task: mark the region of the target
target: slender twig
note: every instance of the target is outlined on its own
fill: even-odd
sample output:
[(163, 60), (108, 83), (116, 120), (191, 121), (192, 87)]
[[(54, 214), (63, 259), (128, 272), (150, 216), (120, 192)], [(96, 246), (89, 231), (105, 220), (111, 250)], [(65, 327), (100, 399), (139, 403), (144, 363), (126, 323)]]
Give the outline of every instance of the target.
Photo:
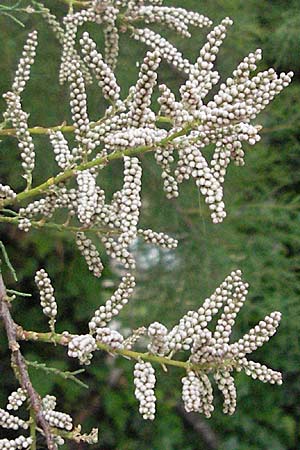
[(30, 361), (26, 360), (25, 363), (26, 361), (27, 366), (33, 367), (34, 369), (46, 372), (46, 373), (53, 374), (59, 376), (64, 379), (68, 379), (78, 384), (78, 385), (87, 389), (89, 388), (87, 384), (84, 383), (75, 376), (78, 375), (86, 371), (84, 369), (80, 369), (76, 371), (71, 372), (69, 371), (62, 371), (56, 368), (50, 367), (48, 366), (44, 363), (39, 363), (36, 361)]
[(16, 273), (14, 268), (11, 263), (7, 253), (4, 245), (2, 241), (0, 241), (0, 249), (3, 255), (4, 259), (5, 262), (12, 274), (15, 281), (18, 281)]
[(6, 332), (9, 346), (11, 352), (12, 364), (17, 370), (22, 388), (26, 390), (28, 395), (31, 407), (33, 410), (37, 421), (41, 427), (46, 440), (48, 450), (56, 450), (56, 446), (53, 439), (49, 425), (45, 419), (42, 410), (41, 398), (34, 388), (29, 377), (26, 364), (20, 350), (20, 347), (17, 341), (17, 326), (10, 313), (9, 305), (6, 301), (7, 293), (1, 273), (0, 275), (0, 315), (3, 321)]
[(23, 297), (32, 297), (32, 294), (28, 293), (21, 292), (16, 290), (10, 289), (6, 289), (7, 293), (18, 296)]
[[(38, 229), (50, 229), (55, 230), (61, 232), (74, 232), (72, 233), (81, 232), (89, 232), (107, 234), (119, 234), (118, 231), (103, 227), (91, 227), (91, 228), (71, 226), (67, 225), (54, 223), (50, 222), (45, 222), (43, 220), (39, 221), (31, 221), (31, 227)], [(18, 225), (20, 221), (20, 217), (8, 217), (0, 215), (0, 223), (7, 223), (11, 224)]]

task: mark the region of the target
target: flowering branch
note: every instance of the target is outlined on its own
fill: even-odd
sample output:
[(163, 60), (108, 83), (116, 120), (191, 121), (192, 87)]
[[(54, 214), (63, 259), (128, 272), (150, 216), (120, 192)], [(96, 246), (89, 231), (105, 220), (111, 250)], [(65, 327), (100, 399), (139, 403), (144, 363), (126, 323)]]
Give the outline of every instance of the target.
[[(212, 369), (218, 369), (219, 365), (215, 363), (195, 364), (188, 361), (181, 361), (169, 358), (170, 357), (157, 356), (147, 352), (139, 352), (126, 349), (117, 349), (111, 346), (98, 342), (97, 345), (97, 349), (104, 351), (109, 354), (118, 355), (122, 356), (126, 358), (138, 361), (142, 360), (156, 363), (164, 367), (171, 366), (180, 368), (186, 370), (193, 370), (200, 371)], [(66, 346), (77, 336), (67, 333), (62, 334), (49, 332), (50, 333), (43, 333), (25, 330), (18, 326), (18, 340), (23, 340), (27, 341), (40, 342), (51, 344), (55, 343), (57, 345)], [(233, 360), (229, 360), (224, 364), (231, 367), (235, 365)]]
[(0, 197), (0, 208), (10, 204), (14, 204), (38, 196), (47, 191), (54, 186), (66, 181), (76, 176), (78, 172), (82, 172), (86, 170), (105, 165), (112, 161), (124, 158), (124, 156), (136, 156), (153, 151), (158, 147), (163, 147), (170, 143), (180, 136), (184, 136), (190, 132), (196, 125), (196, 124), (190, 124), (164, 138), (156, 145), (148, 145), (139, 146), (120, 151), (116, 151), (103, 157), (96, 158), (90, 161), (78, 165), (54, 177), (49, 178), (48, 180), (33, 188), (22, 192), (18, 194), (13, 198), (8, 198), (1, 201)]

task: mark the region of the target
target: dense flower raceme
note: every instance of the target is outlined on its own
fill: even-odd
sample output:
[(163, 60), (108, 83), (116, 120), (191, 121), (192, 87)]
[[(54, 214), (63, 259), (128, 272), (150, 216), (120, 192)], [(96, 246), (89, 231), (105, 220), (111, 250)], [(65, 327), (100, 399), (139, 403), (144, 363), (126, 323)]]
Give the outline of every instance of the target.
[[(68, 356), (79, 359), (80, 364), (89, 365), (95, 351), (102, 350), (136, 359), (134, 374), (135, 393), (143, 419), (154, 420), (156, 408), (154, 361), (166, 364), (180, 351), (188, 353), (188, 360), (183, 365), (186, 371), (182, 381), (182, 398), (186, 411), (200, 412), (209, 418), (214, 410), (212, 380), (224, 396), (223, 412), (230, 415), (235, 411), (237, 395), (232, 372), (244, 370), (248, 376), (273, 384), (282, 384), (281, 374), (259, 363), (247, 359), (248, 355), (267, 342), (276, 331), (282, 315), (276, 311), (267, 316), (236, 342), (230, 343), (231, 332), (237, 315), (246, 298), (249, 286), (242, 279), (240, 271), (233, 271), (197, 311), (188, 311), (170, 331), (164, 324), (156, 322), (132, 331), (132, 335), (124, 336), (114, 328), (113, 321), (134, 294), (135, 280), (131, 272), (135, 267), (133, 244), (137, 238), (169, 250), (177, 247), (177, 240), (164, 233), (140, 228), (139, 223), (142, 201), (142, 165), (138, 155), (152, 150), (156, 162), (161, 168), (162, 182), (167, 198), (178, 197), (180, 183), (192, 178), (208, 206), (213, 223), (221, 223), (226, 216), (223, 186), (229, 162), (240, 166), (244, 164), (243, 142), (253, 145), (259, 140), (260, 127), (251, 122), (291, 81), (292, 72), (278, 74), (272, 69), (257, 72), (257, 64), (263, 57), (259, 48), (243, 59), (227, 80), (220, 82), (220, 76), (214, 67), (217, 55), (232, 22), (228, 17), (210, 30), (195, 62), (190, 61), (170, 42), (148, 26), (154, 23), (162, 24), (184, 37), (191, 37), (191, 27), (211, 27), (212, 21), (203, 15), (180, 8), (164, 6), (162, 0), (95, 0), (87, 3), (87, 8), (67, 14), (61, 23), (47, 8), (34, 0), (34, 7), (50, 26), (62, 48), (59, 82), (68, 86), (75, 143), (72, 147), (64, 134), (64, 127), (49, 130), (49, 138), (59, 173), (49, 189), (30, 189), (35, 165), (35, 148), (28, 124), (29, 114), (23, 110), (21, 96), (26, 86), (35, 57), (38, 39), (36, 30), (29, 34), (10, 90), (3, 95), (7, 105), (3, 118), (14, 128), (27, 187), (23, 198), (40, 197), (20, 208), (15, 217), (3, 217), (18, 223), (20, 229), (27, 232), (33, 226), (64, 227), (74, 233), (74, 241), (93, 275), (100, 278), (103, 266), (98, 248), (99, 241), (109, 256), (118, 261), (126, 270), (118, 288), (104, 305), (100, 305), (91, 318), (86, 334), (72, 335), (66, 331), (61, 335), (68, 346)], [(115, 71), (119, 50), (119, 35), (127, 31), (132, 38), (146, 44), (150, 48), (140, 66), (137, 82), (129, 90), (128, 96), (123, 100)], [(70, 415), (55, 410), (56, 398), (49, 395), (42, 399), (42, 414), (48, 425), (56, 430), (54, 438), (55, 446), (64, 445), (63, 432), (74, 432), (79, 440), (80, 426), (75, 429)], [(49, 321), (51, 339), (59, 338), (54, 329), (57, 313), (57, 304), (50, 279), (45, 269), (36, 272), (35, 280), (39, 290), (42, 309)], [(6, 409), (0, 409), (0, 427), (27, 430), (29, 422), (11, 414), (30, 400), (23, 386), (9, 396)], [(102, 187), (103, 175), (108, 161), (123, 158), (123, 186), (114, 193), (110, 202)], [(86, 87), (96, 79), (102, 96), (109, 105), (103, 117), (96, 122), (90, 120)], [(182, 73), (184, 80), (177, 94), (157, 78), (161, 60), (166, 61)], [(15, 439), (0, 439), (0, 449), (30, 448), (33, 439), (22, 435)], [(103, 30), (105, 44), (102, 52), (90, 35), (82, 29), (90, 21)], [(0, 206), (19, 201), (18, 194), (8, 185), (0, 184)], [(49, 223), (59, 209), (65, 211), (67, 216), (64, 224)], [(159, 114), (154, 113), (153, 92), (158, 88)], [(146, 353), (131, 352), (137, 342), (145, 345)], [(209, 145), (214, 147), (212, 159), (208, 160), (204, 150)], [(94, 432), (84, 438), (87, 443), (97, 442)], [(220, 310), (220, 315), (213, 330), (208, 326)], [(141, 21), (148, 25), (141, 29)]]

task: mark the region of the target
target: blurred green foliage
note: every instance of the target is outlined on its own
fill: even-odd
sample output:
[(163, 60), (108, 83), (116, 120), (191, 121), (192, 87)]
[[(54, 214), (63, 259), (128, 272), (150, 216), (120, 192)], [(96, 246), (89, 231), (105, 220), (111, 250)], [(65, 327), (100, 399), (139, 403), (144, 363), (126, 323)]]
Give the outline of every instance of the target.
[[(259, 70), (272, 66), (278, 70), (295, 71), (294, 82), (267, 109), (257, 122), (264, 125), (261, 142), (253, 148), (247, 147), (245, 168), (231, 167), (225, 185), (225, 198), (228, 216), (222, 225), (211, 225), (207, 209), (192, 181), (182, 186), (179, 199), (171, 203), (164, 198), (160, 174), (151, 154), (143, 156), (143, 201), (142, 226), (178, 236), (181, 245), (172, 253), (152, 249), (149, 260), (149, 246), (137, 244), (136, 251), (139, 262), (137, 273), (138, 287), (136, 296), (120, 316), (122, 327), (132, 329), (159, 319), (170, 327), (189, 309), (196, 309), (232, 269), (241, 268), (250, 286), (249, 299), (239, 316), (234, 332), (236, 338), (272, 310), (280, 310), (284, 316), (278, 333), (269, 344), (254, 354), (257, 360), (283, 372), (285, 383), (280, 387), (264, 385), (241, 374), (236, 377), (238, 388), (238, 409), (233, 417), (225, 417), (221, 411), (221, 399), (216, 392), (216, 410), (210, 422), (203, 419), (219, 440), (218, 450), (295, 450), (300, 448), (300, 343), (299, 257), (300, 185), (299, 105), (300, 91), (300, 41), (299, 37), (300, 9), (298, 0), (202, 0), (167, 0), (166, 5), (180, 6), (206, 14), (216, 23), (225, 16), (233, 18), (234, 24), (220, 51), (217, 66), (223, 78), (227, 77), (246, 54), (260, 46), (265, 54)], [(72, 383), (30, 369), (34, 385), (41, 394), (52, 393), (58, 396), (60, 407), (73, 414), (77, 423), (84, 423), (84, 428), (100, 426), (100, 450), (198, 450), (207, 448), (200, 434), (178, 412), (181, 371), (172, 368), (167, 375), (158, 369), (158, 413), (154, 423), (145, 423), (138, 415), (132, 380), (132, 363), (98, 354), (82, 379), (91, 386), (89, 392)], [(111, 269), (108, 259), (104, 260), (106, 269), (100, 281), (93, 278), (75, 247), (72, 236), (34, 231), (26, 235), (13, 228), (1, 226), (1, 234), (20, 279), (18, 285), (6, 274), (11, 287), (34, 293), (33, 299), (19, 299), (13, 310), (15, 319), (28, 329), (46, 330), (47, 323), (38, 306), (37, 292), (32, 282), (36, 269), (45, 267), (53, 281), (59, 306), (58, 331), (83, 332), (94, 310), (110, 296), (119, 279), (117, 268)], [(57, 76), (60, 50), (54, 37), (40, 16), (18, 13), (16, 17), (24, 23), (24, 29), (8, 17), (0, 14), (2, 40), (0, 66), (1, 73), (0, 92), (8, 90), (28, 30), (38, 29), (40, 34), (37, 60), (24, 96), (24, 107), (30, 114), (30, 124), (51, 126), (70, 120), (67, 87), (58, 85)], [(146, 53), (143, 45), (128, 39), (127, 35), (121, 38), (121, 52), (117, 74), (124, 96), (137, 77), (138, 69), (135, 64)], [(2, 163), (0, 167), (0, 179), (18, 189), (24, 188), (15, 142), (6, 138), (0, 144)], [(77, 363), (66, 359), (65, 349), (30, 343), (23, 345), (27, 359), (40, 361), (61, 369), (77, 370)], [(36, 185), (56, 170), (47, 137), (36, 137), (37, 167), (34, 180)], [(17, 386), (12, 377), (1, 330), (0, 372), (1, 376), (0, 405), (4, 405), (8, 392)], [(195, 30), (191, 40), (183, 40), (171, 33), (166, 34), (191, 60), (195, 59), (200, 48), (205, 41), (206, 30)], [(121, 186), (120, 163), (115, 162), (103, 171), (103, 187), (111, 193)], [(93, 118), (99, 117), (105, 109), (104, 101), (95, 85), (89, 89), (90, 111)], [(163, 63), (159, 74), (160, 80), (176, 90), (183, 78)], [(47, 0), (44, 4), (60, 17), (67, 11), (66, 5), (54, 0)], [(94, 38), (101, 47), (103, 37), (96, 26), (88, 26)], [(72, 444), (67, 449), (86, 448)], [(4, 110), (4, 102), (0, 99), (0, 109)]]

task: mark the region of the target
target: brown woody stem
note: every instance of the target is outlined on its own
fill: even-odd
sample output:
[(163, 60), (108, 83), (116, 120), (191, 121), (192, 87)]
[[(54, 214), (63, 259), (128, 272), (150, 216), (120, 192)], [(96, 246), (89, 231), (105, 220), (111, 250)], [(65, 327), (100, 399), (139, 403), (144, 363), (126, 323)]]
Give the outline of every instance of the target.
[(9, 304), (7, 301), (7, 297), (5, 285), (1, 273), (0, 275), (0, 315), (3, 321), (6, 332), (11, 353), (12, 364), (15, 368), (22, 388), (26, 390), (28, 395), (31, 407), (34, 412), (37, 421), (41, 427), (47, 443), (48, 450), (56, 450), (56, 445), (54, 442), (49, 425), (45, 419), (42, 410), (41, 398), (34, 388), (29, 377), (26, 364), (20, 350), (20, 347), (17, 341), (17, 329), (18, 327), (12, 318), (10, 311)]

